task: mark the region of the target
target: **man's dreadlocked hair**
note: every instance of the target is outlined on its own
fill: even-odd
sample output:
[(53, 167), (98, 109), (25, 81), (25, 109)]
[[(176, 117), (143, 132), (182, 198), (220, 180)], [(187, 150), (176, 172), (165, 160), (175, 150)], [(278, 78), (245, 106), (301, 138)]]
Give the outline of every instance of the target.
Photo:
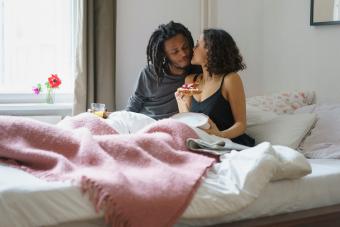
[(185, 37), (188, 42), (189, 47), (192, 52), (192, 48), (193, 50), (194, 42), (192, 36), (189, 30), (182, 24), (171, 21), (167, 24), (161, 24), (152, 34), (149, 41), (147, 48), (147, 64), (151, 63), (154, 67), (158, 83), (162, 79), (164, 71), (169, 71), (168, 65), (168, 61), (164, 49), (164, 42), (169, 39), (179, 34), (181, 34)]

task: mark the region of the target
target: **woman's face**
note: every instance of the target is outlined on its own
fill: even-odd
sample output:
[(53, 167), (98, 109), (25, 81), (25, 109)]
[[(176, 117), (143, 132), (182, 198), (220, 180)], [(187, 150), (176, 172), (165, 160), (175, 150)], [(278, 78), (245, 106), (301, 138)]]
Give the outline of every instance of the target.
[(208, 60), (207, 58), (207, 54), (208, 50), (205, 48), (205, 44), (204, 40), (203, 35), (200, 35), (199, 39), (197, 41), (195, 46), (193, 50), (193, 56), (191, 62), (191, 63), (195, 65), (202, 65), (202, 66), (206, 65)]

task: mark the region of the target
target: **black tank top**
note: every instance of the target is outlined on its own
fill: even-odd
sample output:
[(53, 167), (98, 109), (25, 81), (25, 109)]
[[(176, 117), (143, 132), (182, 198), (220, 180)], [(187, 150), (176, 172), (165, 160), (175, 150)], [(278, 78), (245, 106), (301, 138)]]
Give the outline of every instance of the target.
[[(194, 97), (192, 99), (191, 112), (203, 113), (209, 117), (216, 125), (220, 131), (226, 130), (232, 126), (235, 122), (229, 102), (223, 96), (221, 90), (224, 80), (224, 76), (223, 78), (220, 87), (215, 93), (202, 101), (198, 102)], [(254, 146), (255, 140), (246, 134), (243, 134), (235, 138), (231, 139), (233, 142), (241, 144), (248, 146)], [(199, 74), (194, 76), (194, 82), (195, 82)]]

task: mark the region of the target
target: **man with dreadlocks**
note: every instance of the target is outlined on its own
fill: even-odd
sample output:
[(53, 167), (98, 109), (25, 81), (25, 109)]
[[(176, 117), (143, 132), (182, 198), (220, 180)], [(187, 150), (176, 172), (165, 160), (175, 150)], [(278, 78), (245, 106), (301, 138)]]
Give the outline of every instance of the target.
[(180, 88), (184, 83), (186, 75), (199, 72), (202, 68), (190, 65), (194, 43), (190, 31), (184, 25), (171, 21), (167, 24), (161, 24), (151, 35), (147, 48), (147, 64), (140, 73), (136, 89), (131, 97), (125, 110), (144, 114), (157, 120), (169, 117), (178, 112), (178, 106), (174, 94), (179, 86)]

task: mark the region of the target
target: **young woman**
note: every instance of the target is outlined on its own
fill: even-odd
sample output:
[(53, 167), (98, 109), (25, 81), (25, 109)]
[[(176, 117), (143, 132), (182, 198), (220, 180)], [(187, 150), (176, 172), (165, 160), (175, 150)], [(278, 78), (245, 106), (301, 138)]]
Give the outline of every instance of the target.
[(178, 106), (180, 112), (196, 112), (203, 113), (209, 116), (210, 129), (205, 130), (210, 134), (230, 139), (234, 142), (248, 146), (253, 146), (255, 142), (254, 139), (245, 134), (246, 126), (246, 107), (244, 90), (241, 79), (237, 72), (241, 70), (245, 69), (245, 65), (234, 40), (226, 31), (217, 29), (206, 29), (202, 34), (196, 44), (191, 62), (193, 64), (202, 66), (203, 74), (193, 74), (186, 77), (185, 82), (187, 84), (193, 83), (200, 92), (189, 95), (186, 93), (177, 91), (175, 94)]

